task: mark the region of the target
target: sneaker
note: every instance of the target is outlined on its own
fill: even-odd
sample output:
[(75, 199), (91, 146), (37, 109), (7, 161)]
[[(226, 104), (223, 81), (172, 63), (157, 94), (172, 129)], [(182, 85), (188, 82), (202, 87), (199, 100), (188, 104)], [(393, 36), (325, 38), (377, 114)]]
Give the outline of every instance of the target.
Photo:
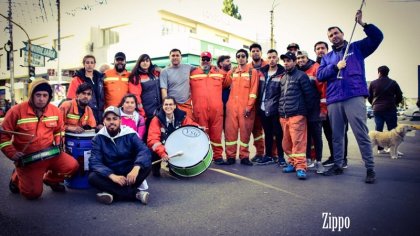
[(109, 205), (110, 204), (113, 202), (113, 195), (110, 194), (106, 192), (101, 192), (103, 193), (97, 193), (96, 196), (96, 200), (101, 203)]
[(373, 184), (376, 180), (376, 174), (374, 170), (372, 169), (367, 169), (367, 173), (365, 181), (365, 183)]
[(245, 158), (241, 159), (240, 163), (243, 165), (251, 166), (254, 164), (248, 159), (250, 158)]
[(58, 192), (62, 193), (66, 192), (66, 190), (65, 186), (63, 182), (61, 182), (54, 184), (48, 183), (48, 182), (44, 180), (43, 183), (51, 188), (53, 192)]
[(225, 165), (226, 164), (224, 160), (222, 159), (224, 158), (219, 158), (213, 161), (215, 163), (213, 164), (220, 165)]
[(345, 159), (343, 163), (343, 164), (342, 168), (345, 169), (349, 168), (348, 167), (347, 159)]
[(334, 161), (332, 157), (329, 157), (329, 158), (321, 164), (325, 167), (333, 166), (334, 165)]
[(235, 158), (231, 157), (227, 158), (227, 160), (226, 164), (228, 165), (232, 165), (236, 163), (236, 162)]
[(296, 171), (296, 174), (298, 178), (299, 179), (303, 180), (307, 178), (306, 171), (301, 169), (300, 169)]
[(273, 156), (272, 158), (274, 163), (278, 163), (279, 159), (277, 156)]
[(335, 164), (332, 167), (322, 174), (325, 176), (340, 175), (343, 173), (343, 168), (340, 167)]
[(267, 156), (263, 156), (265, 157), (263, 158), (259, 161), (256, 162), (257, 165), (266, 165), (273, 164), (275, 163), (272, 157)]
[(150, 196), (149, 192), (145, 191), (138, 191), (136, 194), (136, 199), (140, 201), (142, 204), (146, 205), (148, 204), (149, 194)]
[(295, 171), (295, 169), (293, 165), (289, 164), (286, 164), (288, 165), (281, 170), (285, 173), (290, 173)]
[(315, 167), (315, 162), (310, 159), (307, 159), (307, 168), (311, 168)]
[(284, 158), (285, 157), (280, 157), (278, 161), (278, 165), (281, 167), (283, 167), (287, 166), (287, 164)]
[(251, 160), (252, 162), (256, 162), (261, 161), (264, 157), (260, 155), (255, 155)]
[(317, 161), (315, 164), (316, 172), (317, 174), (321, 174), (325, 172), (325, 168), (324, 167), (320, 161)]

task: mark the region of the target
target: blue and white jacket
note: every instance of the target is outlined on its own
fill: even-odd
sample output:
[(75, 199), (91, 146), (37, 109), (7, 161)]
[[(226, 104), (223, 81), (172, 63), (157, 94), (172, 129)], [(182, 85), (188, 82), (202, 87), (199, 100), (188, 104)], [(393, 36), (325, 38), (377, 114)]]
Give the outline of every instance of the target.
[(111, 137), (104, 126), (93, 139), (92, 144), (91, 156), (89, 159), (89, 165), (90, 171), (94, 171), (103, 176), (107, 177), (111, 174), (122, 175), (128, 174), (134, 166), (139, 166), (142, 168), (146, 168), (151, 166), (151, 153), (147, 147), (139, 138), (133, 129), (125, 125), (121, 125), (121, 131), (115, 137)]
[(338, 49), (333, 47), (333, 51), (330, 52), (322, 58), (320, 66), (317, 73), (317, 77), (319, 81), (327, 81), (327, 104), (344, 101), (351, 98), (361, 96), (368, 97), (368, 90), (365, 75), (365, 66), (364, 59), (375, 51), (383, 40), (383, 34), (374, 24), (367, 24), (364, 28), (367, 37), (363, 39), (350, 44), (345, 68), (340, 71), (342, 79), (337, 79), (338, 72), (337, 63), (343, 58), (345, 49), (348, 46), (346, 41), (344, 46)]

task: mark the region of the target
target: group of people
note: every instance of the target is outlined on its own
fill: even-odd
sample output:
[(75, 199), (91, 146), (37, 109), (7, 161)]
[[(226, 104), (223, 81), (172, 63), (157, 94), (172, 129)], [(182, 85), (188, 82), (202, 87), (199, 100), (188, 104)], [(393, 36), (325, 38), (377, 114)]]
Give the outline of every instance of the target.
[[(96, 129), (89, 164), (89, 183), (101, 191), (96, 197), (100, 202), (110, 204), (115, 199), (136, 199), (147, 205), (149, 195), (146, 178), (151, 171), (155, 177), (160, 177), (160, 165), (152, 165), (152, 161), (169, 160), (164, 144), (168, 136), (179, 127), (186, 125), (196, 125), (208, 133), (213, 151), (213, 162), (218, 165), (231, 165), (236, 163), (238, 146), (240, 164), (248, 166), (278, 163), (285, 173), (296, 172), (298, 179), (307, 179), (307, 167), (315, 167), (317, 172), (326, 176), (342, 174), (347, 165), (345, 135), (348, 124), (353, 129), (367, 171), (365, 183), (374, 183), (376, 179), (372, 151), (367, 129), (365, 99), (369, 94), (365, 79), (364, 60), (377, 49), (383, 38), (382, 33), (375, 25), (362, 22), (362, 12), (356, 12), (356, 20), (363, 28), (368, 37), (350, 44), (344, 40), (344, 34), (339, 27), (333, 26), (326, 31), (333, 50), (328, 53), (328, 44), (322, 41), (315, 43), (316, 62), (308, 58), (308, 52), (301, 50), (296, 43), (288, 45), (286, 53), (280, 55), (274, 48), (267, 51), (267, 60), (262, 60), (262, 47), (256, 43), (250, 45), (249, 50), (240, 49), (235, 53), (237, 66), (232, 67), (229, 56), (223, 55), (218, 58), (216, 66), (212, 65), (213, 57), (210, 52), (200, 53), (200, 66), (183, 64), (181, 51), (173, 48), (169, 53), (170, 65), (162, 69), (153, 64), (148, 54), (141, 54), (130, 73), (125, 69), (126, 58), (124, 53), (118, 52), (114, 58), (114, 68), (110, 68), (103, 74), (95, 69), (95, 57), (89, 54), (83, 58), (83, 68), (76, 73), (70, 84), (67, 95), (68, 99), (57, 108), (49, 104), (52, 97), (52, 91), (46, 80), (39, 80), (32, 83), (28, 101), (13, 107), (6, 116), (3, 125), (3, 130), (17, 132), (1, 135), (0, 148), (16, 165), (9, 186), (12, 192), (18, 192), (30, 199), (38, 198), (42, 192), (42, 182), (49, 186), (55, 191), (66, 191), (62, 181), (76, 172), (78, 165), (74, 158), (63, 152), (28, 165), (21, 165), (21, 160), (38, 151), (62, 145), (63, 132), (82, 133), (89, 129)], [(327, 162), (322, 163), (322, 128), (326, 136), (331, 154)], [(250, 158), (249, 145), (252, 133), (257, 155)], [(388, 71), (380, 66), (380, 76), (387, 76)], [(326, 171), (323, 166), (333, 166)], [(225, 138), (223, 147), (222, 132)], [(280, 58), (285, 66), (279, 64)], [(344, 54), (348, 46), (348, 54)]]

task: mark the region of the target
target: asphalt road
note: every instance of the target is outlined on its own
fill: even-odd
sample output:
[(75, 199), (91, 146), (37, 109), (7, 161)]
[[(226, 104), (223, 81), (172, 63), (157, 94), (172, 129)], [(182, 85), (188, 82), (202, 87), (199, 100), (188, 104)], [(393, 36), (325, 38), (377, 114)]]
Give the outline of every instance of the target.
[[(148, 177), (150, 197), (149, 205), (145, 206), (137, 202), (116, 202), (111, 205), (103, 205), (95, 201), (95, 189), (77, 190), (70, 189), (64, 194), (55, 193), (45, 186), (42, 197), (34, 201), (29, 201), (8, 191), (8, 182), (13, 165), (1, 155), (0, 162), (0, 205), (0, 235), (167, 235), (322, 235), (329, 234), (352, 235), (420, 235), (419, 217), (420, 207), (420, 177), (419, 173), (420, 161), (420, 131), (412, 131), (406, 138), (399, 150), (406, 154), (402, 159), (393, 160), (386, 156), (375, 156), (378, 183), (371, 185), (363, 183), (366, 172), (355, 141), (350, 130), (349, 167), (342, 176), (326, 177), (310, 172), (307, 181), (298, 180), (295, 175), (282, 173), (280, 168), (273, 165), (247, 167), (238, 163), (232, 166), (213, 166), (198, 177), (178, 180), (165, 175), (160, 178)], [(333, 223), (340, 221), (348, 226), (339, 232), (332, 229)], [(328, 216), (326, 220), (329, 225), (325, 225), (323, 214)], [(373, 120), (368, 120), (369, 126), (373, 128)], [(324, 157), (327, 157), (328, 150), (324, 150)]]

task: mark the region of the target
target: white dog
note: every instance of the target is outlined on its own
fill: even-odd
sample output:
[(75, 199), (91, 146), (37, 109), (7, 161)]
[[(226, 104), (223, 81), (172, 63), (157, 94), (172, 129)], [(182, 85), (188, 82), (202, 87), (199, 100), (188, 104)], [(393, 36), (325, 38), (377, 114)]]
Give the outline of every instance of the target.
[(407, 132), (413, 130), (414, 127), (409, 125), (403, 124), (399, 124), (397, 127), (389, 131), (380, 132), (378, 131), (370, 131), (369, 134), (370, 139), (372, 144), (372, 148), (376, 148), (374, 147), (379, 146), (386, 148), (390, 148), (390, 152), (392, 160), (393, 159), (397, 159), (398, 157), (398, 148), (404, 139), (405, 136)]

